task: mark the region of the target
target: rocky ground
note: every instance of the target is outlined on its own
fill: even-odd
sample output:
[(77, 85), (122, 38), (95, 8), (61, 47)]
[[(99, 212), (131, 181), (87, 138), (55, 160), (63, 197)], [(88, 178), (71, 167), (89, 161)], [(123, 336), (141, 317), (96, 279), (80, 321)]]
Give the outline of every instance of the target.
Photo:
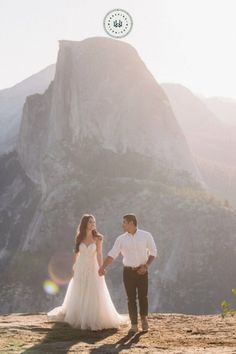
[(46, 314), (42, 313), (36, 314), (12, 314), (0, 316), (0, 353), (24, 353), (28, 354), (33, 353), (54, 353), (58, 354), (73, 353), (142, 353), (198, 353), (212, 353), (210, 354), (236, 353), (236, 316), (227, 316), (223, 318), (219, 315), (200, 315), (166, 314), (153, 314), (149, 316), (150, 331), (145, 333), (141, 332), (132, 337), (127, 336), (128, 326), (124, 325), (121, 329), (117, 330), (91, 331), (84, 331), (72, 328), (68, 325), (64, 323), (51, 323), (47, 321)]

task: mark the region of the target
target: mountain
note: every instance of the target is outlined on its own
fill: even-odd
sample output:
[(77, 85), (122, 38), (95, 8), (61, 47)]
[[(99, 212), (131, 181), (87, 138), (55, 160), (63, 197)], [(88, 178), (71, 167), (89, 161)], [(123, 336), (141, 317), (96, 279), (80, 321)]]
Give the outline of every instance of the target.
[(221, 121), (230, 125), (235, 126), (236, 124), (236, 99), (224, 97), (207, 97), (202, 98), (203, 102), (207, 105), (208, 109), (212, 111)]
[[(35, 182), (40, 183), (43, 171), (42, 154), (46, 159), (45, 152), (54, 149), (61, 148), (63, 142), (73, 149), (76, 155), (71, 159), (79, 159), (88, 149), (107, 154), (107, 159), (112, 159), (109, 163), (117, 165), (116, 156), (123, 156), (128, 153), (145, 156), (148, 165), (148, 160), (152, 161), (150, 167), (163, 164), (171, 169), (184, 170), (200, 181), (200, 175), (194, 163), (184, 136), (175, 119), (166, 96), (151, 74), (140, 59), (135, 49), (122, 42), (115, 42), (111, 39), (97, 38), (81, 42), (60, 41), (60, 46), (54, 83), (44, 96), (35, 95), (27, 99), (25, 103), (18, 147), (18, 152), (23, 166), (27, 173)], [(39, 128), (43, 135), (43, 139), (32, 135), (30, 128), (34, 127), (32, 120), (42, 124)], [(104, 175), (107, 164), (107, 160), (104, 166), (96, 166)], [(39, 145), (34, 142), (34, 147), (31, 143), (32, 139), (40, 140)], [(133, 161), (132, 169), (140, 165)], [(114, 165), (114, 174), (119, 173)], [(146, 175), (147, 170), (138, 172)], [(93, 63), (96, 54), (96, 65)]]
[(6, 89), (0, 90), (0, 123), (1, 127), (0, 140), (0, 154), (6, 153), (12, 151), (16, 148), (16, 142), (19, 130), (20, 123), (22, 114), (22, 110), (26, 97), (32, 94), (37, 93), (43, 93), (53, 79), (55, 72), (55, 65), (53, 64), (12, 87)]
[[(196, 96), (190, 90), (183, 86), (178, 84), (169, 84), (167, 83), (162, 85), (171, 103), (175, 115), (179, 123), (182, 128), (194, 157), (195, 162), (199, 168), (202, 176), (208, 188), (208, 190), (229, 202), (236, 208), (236, 157), (235, 153), (236, 147), (236, 127), (225, 123), (222, 114), (222, 110), (218, 109), (218, 116), (210, 108), (205, 99)], [(217, 107), (215, 104), (215, 112)]]
[[(96, 216), (98, 230), (104, 234), (104, 255), (108, 252), (117, 236), (122, 233), (121, 226), (122, 216), (128, 212), (136, 212), (139, 222), (139, 227), (151, 231), (156, 241), (159, 255), (150, 268), (150, 312), (216, 313), (220, 311), (220, 301), (227, 296), (235, 278), (236, 224), (236, 213), (220, 199), (208, 192), (191, 153), (186, 139), (174, 114), (169, 100), (163, 89), (154, 79), (135, 49), (127, 43), (103, 37), (94, 37), (79, 42), (60, 41), (55, 77), (43, 94), (34, 94), (26, 98), (17, 143), (17, 151), (3, 155), (0, 164), (5, 176), (1, 183), (2, 188), (0, 217), (2, 221), (2, 276), (0, 280), (0, 312), (47, 310), (62, 301), (65, 293), (65, 284), (71, 275), (75, 231), (83, 212), (90, 212)], [(113, 299), (119, 311), (127, 311), (126, 297), (122, 283), (122, 265), (120, 257), (110, 268), (106, 278)], [(50, 277), (61, 284), (59, 293), (53, 296), (45, 291), (45, 281)], [(11, 172), (7, 172), (11, 165)]]

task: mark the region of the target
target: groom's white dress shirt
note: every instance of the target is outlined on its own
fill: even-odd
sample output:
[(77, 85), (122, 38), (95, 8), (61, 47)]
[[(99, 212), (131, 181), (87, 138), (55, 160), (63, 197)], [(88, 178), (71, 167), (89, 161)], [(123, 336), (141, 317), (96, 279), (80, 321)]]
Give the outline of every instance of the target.
[(157, 251), (155, 243), (153, 237), (150, 232), (145, 231), (138, 228), (137, 229), (134, 235), (127, 232), (117, 237), (117, 238), (112, 249), (108, 252), (108, 256), (112, 257), (113, 259), (117, 258), (120, 253), (123, 255), (123, 265), (126, 266), (136, 267), (147, 262), (149, 255), (156, 257), (157, 255)]

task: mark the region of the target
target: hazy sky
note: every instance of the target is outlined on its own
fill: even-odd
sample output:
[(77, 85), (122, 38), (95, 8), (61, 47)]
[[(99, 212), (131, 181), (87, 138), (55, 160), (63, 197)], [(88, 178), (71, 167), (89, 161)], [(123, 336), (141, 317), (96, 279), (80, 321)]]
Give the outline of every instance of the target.
[(103, 18), (108, 11), (115, 8), (122, 8), (128, 11), (133, 18), (134, 25), (131, 33), (121, 40), (129, 42), (137, 49), (142, 59), (159, 82), (178, 82), (189, 88), (194, 92), (208, 96), (226, 96), (236, 98), (236, 45), (236, 0), (92, 0), (0, 0), (0, 89), (11, 86), (33, 74), (50, 64), (56, 62), (59, 39), (83, 40), (88, 37), (99, 36), (107, 36), (103, 29)]

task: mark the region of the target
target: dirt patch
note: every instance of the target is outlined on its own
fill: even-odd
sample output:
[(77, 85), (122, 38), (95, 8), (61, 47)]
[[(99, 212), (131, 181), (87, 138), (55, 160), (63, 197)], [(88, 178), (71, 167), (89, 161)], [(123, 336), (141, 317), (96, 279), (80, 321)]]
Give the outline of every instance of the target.
[(149, 315), (150, 332), (140, 332), (132, 337), (127, 336), (128, 326), (123, 326), (118, 330), (113, 329), (100, 331), (91, 331), (74, 329), (65, 323), (53, 323), (47, 321), (47, 317), (45, 313), (37, 314), (13, 314), (0, 316), (0, 354), (17, 353), (25, 353), (27, 354), (44, 353), (42, 354), (53, 353), (59, 354), (74, 353), (86, 354), (91, 353), (140, 353), (144, 354), (151, 353), (163, 353), (180, 354), (185, 353), (190, 354), (194, 353), (203, 354), (201, 353), (221, 354), (225, 353), (236, 354), (236, 316), (231, 316), (223, 318), (219, 315), (194, 315), (172, 314), (153, 314)]

